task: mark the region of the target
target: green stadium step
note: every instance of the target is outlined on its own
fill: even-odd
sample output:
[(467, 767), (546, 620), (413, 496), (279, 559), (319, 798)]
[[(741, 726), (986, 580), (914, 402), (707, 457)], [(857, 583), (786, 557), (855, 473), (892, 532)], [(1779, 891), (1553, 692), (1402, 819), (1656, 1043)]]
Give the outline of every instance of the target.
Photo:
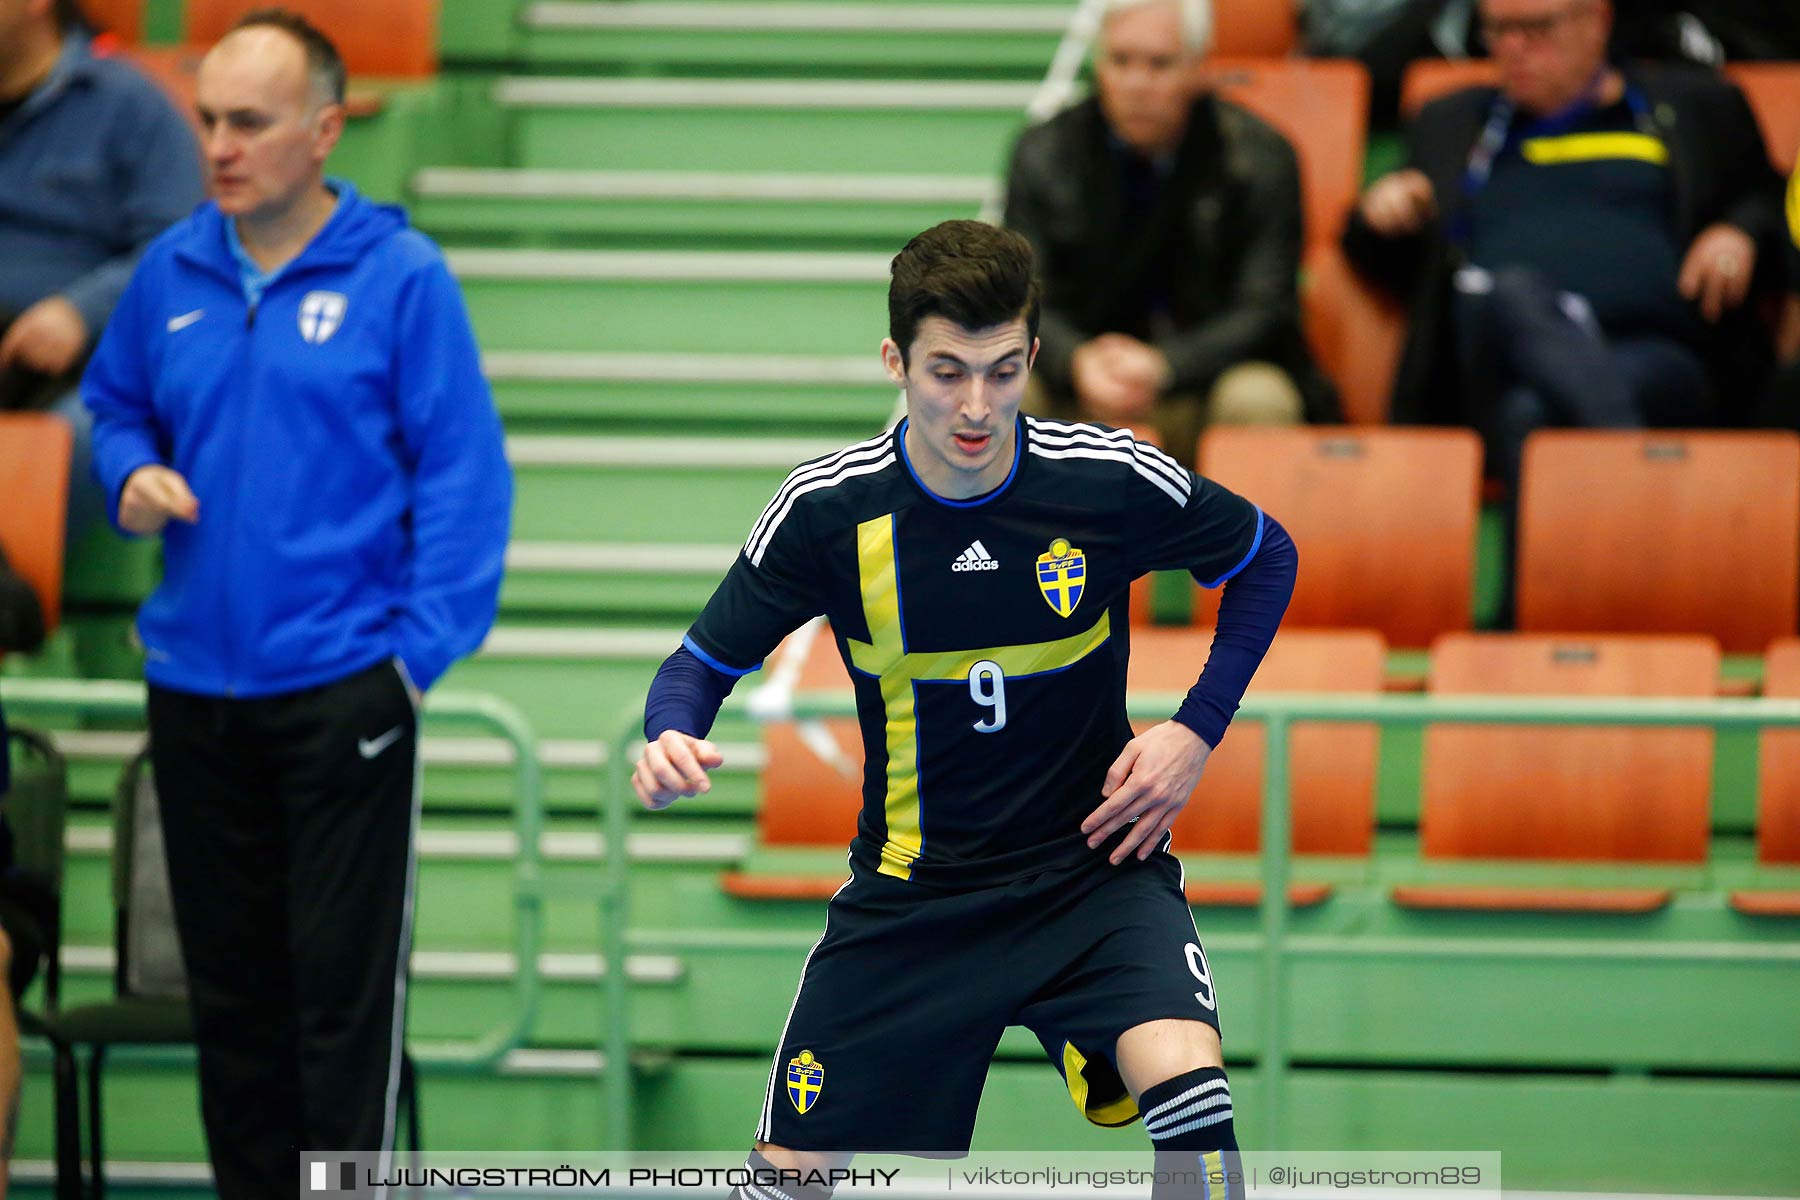
[[(428, 736), (421, 743), (424, 772), (424, 810), (426, 814), (501, 813), (510, 809), (513, 783), (511, 748), (497, 738)], [(51, 729), (57, 744), (68, 760), (71, 798), (93, 809), (110, 805), (124, 763), (143, 746), (142, 730)], [(609, 748), (600, 739), (540, 739), (539, 760), (543, 770), (545, 805), (549, 812), (567, 814), (592, 812)], [(755, 811), (759, 774), (767, 756), (754, 731), (744, 731), (749, 739), (722, 743), (726, 764), (715, 774), (715, 790), (683, 807), (685, 813), (697, 816), (748, 816)], [(14, 714), (15, 723), (41, 725), (27, 708)]]
[[(1800, 1031), (1781, 1005), (1769, 1002), (1800, 984), (1800, 948), (1771, 930), (1758, 935), (1713, 897), (1697, 894), (1655, 918), (1480, 921), (1485, 914), (1445, 914), (1445, 920), (1411, 924), (1377, 889), (1347, 889), (1329, 911), (1297, 920), (1284, 972), (1289, 1052), (1301, 1061), (1476, 1068), (1522, 1063), (1571, 1070), (1631, 1069), (1800, 1075)], [(822, 902), (745, 905), (728, 928), (695, 925), (634, 930), (627, 964), (634, 1044), (677, 1052), (757, 1052), (767, 1046), (791, 1005), (794, 982), (825, 921)], [(423, 949), (414, 956), (413, 1034), (418, 1040), (467, 1039), (496, 1026), (508, 1013), (516, 963), (509, 950)], [(595, 945), (593, 908), (570, 904), (552, 912), (560, 946), (538, 960), (544, 983), (533, 1038), (545, 1044), (593, 1046), (601, 1027), (600, 966), (588, 947)], [(1226, 1006), (1230, 1053), (1253, 1058), (1260, 1050), (1266, 1011), (1255, 912), (1200, 909), (1195, 912)], [(641, 904), (644, 920), (689, 919), (717, 903), (717, 873), (695, 867), (669, 876), (662, 908)], [(73, 1003), (104, 997), (111, 989), (110, 950), (91, 941), (68, 947), (68, 998)], [(421, 937), (434, 933), (426, 916), (435, 908), (439, 935), (459, 904), (457, 878), (425, 886), (419, 900)], [(1029, 1034), (1009, 1033), (1004, 1053), (1028, 1057), (1037, 1053)], [(1686, 940), (1676, 934), (1708, 927), (1721, 937)]]
[(551, 427), (564, 433), (684, 432), (715, 437), (747, 433), (804, 433), (851, 443), (879, 429), (895, 408), (897, 393), (874, 352), (847, 356), (688, 353), (666, 354), (490, 350), (483, 355), (484, 367), (509, 432), (526, 433)]
[(540, 0), (519, 7), (515, 32), (505, 46), (489, 47), (488, 56), (535, 64), (646, 68), (728, 68), (736, 73), (801, 69), (870, 69), (1028, 78), (1042, 75), (1076, 7), (1070, 4), (1009, 2), (876, 4), (832, 2), (781, 3), (661, 2), (642, 0), (628, 5), (594, 0)]
[[(517, 838), (512, 826), (492, 817), (480, 821), (435, 815), (426, 817), (417, 842), (421, 867), (416, 944), (425, 951), (488, 953), (514, 949), (513, 898), (517, 886)], [(644, 912), (667, 910), (694, 880), (706, 880), (709, 893), (715, 890), (719, 873), (742, 862), (753, 839), (749, 820), (701, 816), (690, 810), (682, 815), (662, 814), (631, 822), (626, 841), (632, 904)], [(596, 901), (605, 844), (591, 815), (583, 821), (559, 821), (540, 837), (537, 870), (548, 908), (542, 931), (544, 949), (568, 953), (591, 953), (597, 944)], [(111, 832), (104, 817), (80, 814), (68, 837), (65, 931), (67, 945), (111, 949), (113, 919), (110, 871)], [(708, 899), (705, 924), (729, 920), (741, 910)]]
[[(642, 695), (662, 658), (678, 643), (683, 622), (643, 628), (527, 623), (508, 619), (490, 641), (489, 654), (453, 667), (454, 687), (476, 686), (502, 694), (530, 713), (547, 713), (561, 734), (540, 741), (547, 806), (558, 812), (587, 811), (593, 804), (604, 754), (601, 741), (626, 701)], [(504, 744), (493, 740), (426, 737), (425, 803), (428, 811), (492, 810), (503, 804), (511, 786)], [(1745, 837), (1755, 830), (1758, 736), (1752, 731), (1728, 731), (1717, 734), (1711, 822), (1716, 835)], [(1374, 817), (1381, 828), (1404, 829), (1417, 825), (1422, 733), (1412, 728), (1391, 728), (1381, 738)], [(713, 793), (684, 803), (682, 811), (744, 816), (755, 809), (762, 756), (760, 732), (728, 715), (718, 735), (733, 744)], [(72, 795), (89, 804), (108, 803), (124, 758), (136, 750), (141, 733), (87, 731), (70, 735)], [(1404, 670), (1404, 655), (1395, 655), (1389, 671)], [(582, 709), (572, 715), (565, 700), (576, 696)], [(14, 719), (32, 722), (33, 713), (20, 709)], [(8, 673), (25, 661), (15, 656), (8, 664)]]
[(672, 170), (885, 173), (897, 163), (925, 164), (935, 173), (997, 176), (1038, 88), (1034, 83), (878, 81), (633, 79), (507, 76), (493, 84), (492, 101), (511, 116), (511, 166), (652, 171)]
[(161, 539), (147, 538), (127, 538), (104, 524), (88, 530), (68, 551), (65, 562), (64, 601), (66, 606), (135, 605), (152, 591), (161, 574)]
[(525, 542), (602, 542), (676, 545), (741, 545), (754, 522), (794, 466), (850, 444), (836, 439), (786, 438), (561, 437), (521, 435), (507, 438), (507, 449), (517, 483), (512, 537)]
[[(1748, 860), (1747, 845), (1717, 845), (1711, 868), (1422, 864), (1414, 838), (1386, 836), (1369, 862), (1299, 863), (1296, 877), (1336, 879), (1336, 892), (1323, 904), (1293, 913), (1286, 994), (1292, 1004), (1291, 1051), (1303, 1060), (1486, 1065), (1523, 1061), (1563, 1067), (1800, 1072), (1800, 1028), (1781, 1005), (1767, 1002), (1800, 983), (1797, 923), (1746, 918), (1724, 902), (1727, 890), (1771, 875)], [(720, 872), (769, 860), (765, 851), (747, 856), (748, 822), (708, 822), (687, 833), (674, 812), (641, 821), (629, 840), (632, 984), (658, 993), (634, 1007), (634, 1040), (680, 1051), (761, 1048), (791, 1001), (793, 979), (824, 918), (819, 902), (747, 902), (723, 893)], [(511, 968), (514, 841), (503, 826), (433, 821), (422, 832), (415, 1034), (424, 1038), (468, 1036), (490, 1026), (505, 1012)], [(600, 840), (577, 823), (547, 835), (541, 845), (548, 888), (543, 930), (545, 997), (536, 1037), (546, 1042), (589, 1045), (595, 1035), (597, 911), (589, 896), (598, 879)], [(1675, 885), (1672, 904), (1642, 917), (1410, 911), (1389, 901), (1392, 886), (1428, 880), (1481, 884), (1507, 878), (1562, 885)], [(67, 895), (71, 986), (98, 996), (110, 985), (110, 929), (105, 828), (87, 820), (74, 830)], [(1231, 1044), (1237, 1054), (1255, 1055), (1261, 1038), (1260, 916), (1255, 910), (1200, 907), (1195, 914), (1219, 980), (1229, 980)], [(1254, 862), (1189, 856), (1186, 874), (1197, 881), (1243, 878)], [(841, 853), (809, 854), (811, 869), (842, 877)], [(1030, 1053), (1028, 1040), (1013, 1039), (1008, 1050)]]
[(627, 703), (643, 696), (658, 666), (680, 644), (681, 628), (576, 628), (508, 622), (493, 629), (479, 653), (453, 666), (445, 679), (447, 688), (497, 693), (519, 706), (539, 736), (548, 739), (603, 740), (611, 737)]
[(975, 218), (997, 185), (990, 175), (914, 176), (800, 173), (536, 170), (435, 167), (421, 171), (412, 179), (413, 220), (442, 241), (453, 243), (476, 239), (549, 242), (585, 240), (686, 243), (706, 241), (751, 245), (856, 243), (893, 252), (917, 232), (947, 218)]
[(514, 351), (710, 353), (847, 356), (873, 352), (887, 326), (886, 298), (891, 255), (834, 253), (579, 251), (451, 249), (446, 256), (460, 283), (481, 345)]
[[(1687, 1078), (1628, 1074), (1564, 1075), (1527, 1070), (1493, 1073), (1315, 1067), (1296, 1069), (1287, 1083), (1285, 1147), (1340, 1151), (1443, 1151), (1447, 1146), (1498, 1150), (1508, 1193), (1530, 1188), (1607, 1188), (1669, 1194), (1789, 1194), (1800, 1171), (1800, 1145), (1790, 1135), (1800, 1115), (1800, 1080)], [(428, 1149), (542, 1152), (613, 1150), (600, 1144), (602, 1058), (591, 1051), (523, 1051), (497, 1074), (469, 1075), (421, 1070), (420, 1098)], [(109, 1068), (105, 1118), (113, 1189), (165, 1191), (172, 1178), (202, 1181), (203, 1149), (191, 1063), (120, 1063)], [(766, 1055), (678, 1057), (637, 1080), (636, 1149), (739, 1149), (748, 1138), (765, 1093), (769, 1063)], [(1142, 1128), (1103, 1131), (1076, 1115), (1055, 1071), (1041, 1062), (997, 1062), (989, 1073), (973, 1144), (976, 1150), (1068, 1150), (1147, 1154)], [(41, 1187), (51, 1149), (51, 1094), (46, 1063), (29, 1050), (15, 1179)], [(1231, 1077), (1240, 1139), (1261, 1146), (1262, 1083), (1253, 1069), (1236, 1068)]]
[(669, 544), (524, 543), (516, 541), (507, 547), (507, 569), (501, 601), (503, 611), (599, 612), (649, 614), (677, 621), (691, 619), (702, 607), (738, 554), (736, 544), (702, 545)]

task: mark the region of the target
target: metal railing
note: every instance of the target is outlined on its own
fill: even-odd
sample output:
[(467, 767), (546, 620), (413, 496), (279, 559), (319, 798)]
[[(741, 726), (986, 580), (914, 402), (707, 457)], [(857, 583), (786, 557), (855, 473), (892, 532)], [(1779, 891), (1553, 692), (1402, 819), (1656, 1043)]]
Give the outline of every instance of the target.
[[(1364, 944), (1339, 938), (1289, 938), (1292, 812), (1289, 762), (1292, 728), (1296, 722), (1373, 722), (1386, 726), (1456, 724), (1650, 726), (1703, 726), (1718, 730), (1800, 726), (1800, 701), (1759, 699), (1696, 700), (1310, 694), (1297, 693), (1246, 697), (1236, 719), (1263, 722), (1265, 731), (1259, 918), (1262, 1043), (1256, 1067), (1262, 1089), (1258, 1141), (1267, 1146), (1282, 1146), (1289, 1061), (1285, 987), (1287, 961), (1299, 954), (1350, 957), (1440, 957), (1446, 949), (1443, 939), (1421, 939), (1417, 943), (1380, 939)], [(610, 747), (601, 806), (604, 853), (600, 914), (606, 1018), (600, 1033), (604, 1055), (602, 1114), (605, 1149), (631, 1149), (633, 1088), (624, 962), (628, 937), (628, 864), (624, 849), (630, 805), (636, 804), (629, 783), (635, 748), (642, 744), (642, 701), (626, 708)], [(1694, 944), (1613, 948), (1660, 959), (1791, 963), (1800, 967), (1800, 944)], [(855, 716), (850, 693), (801, 693), (780, 715), (733, 700), (726, 711), (767, 720)], [(1127, 709), (1134, 718), (1161, 719), (1180, 706), (1181, 694), (1132, 694)], [(1521, 952), (1515, 944), (1479, 952)]]
[[(485, 730), (510, 744), (512, 753), (513, 819), (518, 848), (513, 865), (513, 941), (518, 968), (511, 985), (511, 1004), (490, 1029), (475, 1038), (411, 1043), (408, 1049), (416, 1063), (446, 1070), (489, 1071), (527, 1040), (536, 1016), (540, 992), (538, 962), (542, 939), (543, 876), (539, 854), (544, 815), (541, 769), (535, 733), (517, 708), (499, 697), (477, 693), (430, 693), (423, 712), (424, 726)], [(5, 699), (14, 717), (144, 719), (145, 691), (143, 684), (118, 681), (9, 678), (4, 683)]]

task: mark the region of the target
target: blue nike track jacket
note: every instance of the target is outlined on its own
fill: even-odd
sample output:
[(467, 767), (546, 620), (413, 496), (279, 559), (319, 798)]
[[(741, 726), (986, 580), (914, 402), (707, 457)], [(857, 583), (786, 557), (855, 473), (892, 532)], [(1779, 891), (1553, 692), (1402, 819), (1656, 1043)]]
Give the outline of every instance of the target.
[(209, 201), (157, 239), (146, 252), (97, 348), (83, 381), (82, 395), (95, 417), (94, 463), (115, 523), (125, 480), (140, 466), (163, 463), (184, 475), (200, 504), (197, 524), (170, 521), (164, 531), (164, 577), (138, 616), (148, 679), (159, 686), (204, 695), (250, 697), (319, 686), (397, 655), (421, 690), (482, 641), (495, 616), (510, 516), (512, 483), (500, 426), (459, 290), (434, 243), (409, 227), (401, 210), (363, 200), (348, 184), (332, 180), (340, 201), (328, 223), (250, 306), (219, 210)]

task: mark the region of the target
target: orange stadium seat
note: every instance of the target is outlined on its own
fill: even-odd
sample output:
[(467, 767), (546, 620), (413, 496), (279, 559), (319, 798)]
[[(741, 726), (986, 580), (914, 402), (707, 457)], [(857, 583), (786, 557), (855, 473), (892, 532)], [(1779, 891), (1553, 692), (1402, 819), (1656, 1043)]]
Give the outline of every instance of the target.
[(12, 570), (33, 587), (43, 611), (46, 630), (54, 630), (59, 621), (72, 435), (67, 423), (46, 413), (0, 413), (0, 497), (0, 545)]
[[(320, 27), (337, 46), (350, 74), (398, 77), (425, 77), (435, 72), (439, 13), (439, 0), (384, 0), (376, 5), (363, 0), (288, 0), (286, 7), (298, 12)], [(267, 6), (263, 0), (186, 0), (186, 40), (204, 45), (217, 41), (247, 12)]]
[[(773, 722), (763, 727), (767, 756), (758, 815), (759, 842), (763, 847), (845, 849), (854, 835), (861, 801), (863, 750), (857, 719), (851, 717), (805, 722)], [(745, 899), (827, 899), (843, 881), (843, 875), (773, 874), (758, 872), (728, 872), (720, 879), (726, 894)], [(795, 685), (798, 692), (848, 692), (852, 685), (828, 626), (819, 628)], [(764, 671), (778, 670), (781, 659), (801, 644), (791, 636)]]
[[(1758, 861), (1769, 866), (1800, 866), (1800, 729), (1766, 732), (1761, 739), (1757, 831)], [(1800, 637), (1780, 639), (1769, 647), (1765, 662), (1764, 695), (1771, 698), (1800, 699)], [(1731, 894), (1732, 907), (1748, 915), (1800, 917), (1800, 890), (1740, 890)]]
[(121, 49), (118, 57), (128, 62), (160, 86), (189, 124), (197, 140), (204, 140), (196, 108), (197, 70), (205, 48), (193, 46), (159, 46), (131, 45)]
[[(1469, 629), (1472, 613), (1473, 559), (1479, 503), (1481, 445), (1469, 429), (1397, 429), (1220, 427), (1201, 438), (1199, 459), (1202, 473), (1254, 501), (1288, 530), (1299, 550), (1301, 567), (1286, 626), (1375, 629), (1394, 647), (1424, 647), (1443, 632)], [(1202, 592), (1195, 623), (1211, 625), (1216, 619), (1218, 591)]]
[(1758, 653), (1773, 639), (1793, 633), (1800, 610), (1800, 437), (1791, 432), (1740, 432), (1545, 430), (1530, 435), (1524, 454), (1517, 576), (1517, 628), (1523, 631), (1690, 632), (1714, 636), (1728, 653)]
[(1726, 66), (1726, 75), (1742, 89), (1759, 121), (1772, 162), (1784, 176), (1793, 171), (1800, 151), (1800, 63), (1737, 63)]
[(1296, 4), (1290, 0), (1214, 0), (1214, 32), (1212, 53), (1219, 56), (1280, 57), (1294, 53), (1299, 39)]
[(1217, 58), (1207, 62), (1209, 77), (1220, 94), (1263, 118), (1291, 141), (1299, 161), (1307, 250), (1335, 245), (1348, 212), (1357, 200), (1363, 173), (1370, 86), (1367, 70), (1354, 60), (1303, 59), (1269, 60)]
[(126, 44), (135, 44), (143, 38), (145, 0), (81, 0), (82, 13), (96, 28)]
[(1359, 278), (1337, 246), (1321, 247), (1308, 260), (1301, 294), (1306, 336), (1320, 367), (1337, 387), (1344, 419), (1353, 425), (1382, 425), (1387, 421), (1394, 378), (1403, 346), (1406, 324), (1401, 306)]
[[(1290, 794), (1294, 852), (1302, 854), (1367, 857), (1371, 847), (1378, 732), (1373, 725), (1302, 723), (1292, 729), (1290, 745)], [(1259, 851), (1265, 756), (1265, 731), (1262, 723), (1239, 719), (1209, 759), (1200, 785), (1173, 827), (1173, 848), (1179, 852), (1207, 854), (1252, 854)], [(1386, 646), (1373, 632), (1284, 630), (1277, 636), (1250, 686), (1250, 692), (1329, 692), (1375, 694), (1381, 690)], [(1212, 641), (1211, 629), (1133, 629), (1128, 682), (1132, 692), (1186, 693), (1198, 676)], [(1209, 882), (1187, 881), (1189, 903), (1219, 906), (1249, 906), (1261, 902), (1261, 886), (1253, 882)], [(1290, 887), (1291, 904), (1319, 904), (1331, 893), (1328, 884), (1298, 883)], [(1134, 722), (1140, 732), (1156, 721)]]
[[(1705, 728), (1434, 725), (1426, 730), (1422, 768), (1421, 846), (1424, 858), (1686, 863), (1702, 863), (1708, 852), (1713, 733)], [(1717, 682), (1721, 653), (1713, 639), (1690, 636), (1573, 638), (1514, 634), (1450, 634), (1432, 650), (1429, 689), (1435, 695), (1498, 695), (1711, 697)], [(1394, 900), (1405, 908), (1634, 913), (1656, 910), (1671, 898), (1668, 888), (1571, 888), (1402, 886), (1393, 890)]]
[(1402, 81), (1400, 111), (1403, 118), (1410, 120), (1429, 102), (1456, 91), (1475, 86), (1491, 86), (1497, 84), (1499, 74), (1489, 59), (1448, 60), (1423, 59), (1413, 63), (1407, 68)]

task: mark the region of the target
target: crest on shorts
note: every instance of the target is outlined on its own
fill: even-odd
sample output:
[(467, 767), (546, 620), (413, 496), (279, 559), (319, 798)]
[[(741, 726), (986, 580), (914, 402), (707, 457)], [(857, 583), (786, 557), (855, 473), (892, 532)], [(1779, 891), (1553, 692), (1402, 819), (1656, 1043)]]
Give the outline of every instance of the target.
[(1072, 615), (1084, 592), (1086, 565), (1084, 551), (1071, 546), (1067, 539), (1057, 538), (1051, 543), (1047, 552), (1037, 557), (1035, 564), (1038, 585), (1047, 603), (1061, 616), (1066, 618)]
[(799, 1113), (804, 1115), (816, 1104), (822, 1090), (825, 1072), (823, 1067), (809, 1050), (803, 1050), (787, 1063), (787, 1086), (790, 1099)]

